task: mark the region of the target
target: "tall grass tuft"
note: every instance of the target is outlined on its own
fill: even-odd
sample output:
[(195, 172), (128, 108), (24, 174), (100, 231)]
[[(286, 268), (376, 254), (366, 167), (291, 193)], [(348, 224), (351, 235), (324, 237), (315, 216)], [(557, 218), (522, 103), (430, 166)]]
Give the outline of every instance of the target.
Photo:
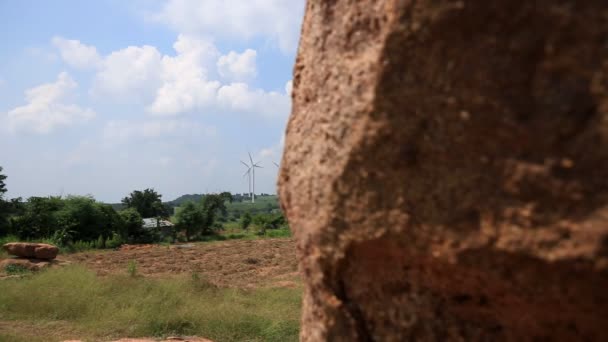
[[(123, 337), (182, 335), (197, 335), (218, 341), (297, 341), (299, 331), (300, 301), (300, 289), (274, 289), (268, 288), (245, 291), (236, 289), (220, 289), (206, 284), (202, 275), (193, 275), (169, 279), (150, 279), (142, 277), (118, 276), (98, 277), (92, 272), (80, 266), (71, 266), (45, 271), (31, 277), (0, 281), (0, 318), (22, 324), (26, 323), (35, 326), (41, 322), (58, 322), (69, 325), (69, 329), (59, 329), (40, 332), (48, 335), (48, 341), (76, 338), (87, 340), (101, 340)], [(65, 331), (78, 331), (80, 336), (65, 336)], [(0, 341), (4, 337), (0, 331)]]
[(131, 277), (136, 277), (137, 275), (137, 264), (135, 260), (130, 260), (127, 266), (127, 274)]

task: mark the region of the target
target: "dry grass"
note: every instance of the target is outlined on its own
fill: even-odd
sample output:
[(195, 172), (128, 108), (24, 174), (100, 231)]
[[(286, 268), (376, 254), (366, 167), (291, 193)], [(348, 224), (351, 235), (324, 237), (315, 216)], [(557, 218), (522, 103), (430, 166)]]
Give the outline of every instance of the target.
[(300, 301), (301, 288), (261, 288), (246, 290), (234, 288), (219, 288), (205, 281), (202, 274), (182, 274), (167, 278), (153, 278), (138, 276), (128, 276), (125, 268), (122, 275), (113, 274), (101, 277), (83, 266), (75, 265), (59, 269), (53, 269), (23, 278), (0, 281), (0, 341), (58, 341), (77, 338), (85, 340), (101, 341), (121, 337), (184, 335), (198, 335), (218, 341), (296, 341), (299, 329)]
[(199, 243), (193, 244), (191, 248), (178, 248), (174, 246), (151, 245), (141, 246), (132, 249), (116, 251), (95, 251), (62, 256), (70, 262), (82, 264), (102, 276), (124, 274), (132, 261), (136, 264), (138, 274), (148, 277), (169, 277), (186, 274), (198, 273), (213, 284), (222, 287), (253, 288), (271, 286), (280, 286), (287, 281), (299, 283), (295, 250), (295, 244), (293, 239), (276, 239), (236, 240)]

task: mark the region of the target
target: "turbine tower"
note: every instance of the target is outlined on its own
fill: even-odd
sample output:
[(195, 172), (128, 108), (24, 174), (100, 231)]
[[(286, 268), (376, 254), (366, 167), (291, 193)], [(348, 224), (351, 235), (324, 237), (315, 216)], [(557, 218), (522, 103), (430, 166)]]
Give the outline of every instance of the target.
[(255, 203), (255, 168), (264, 168), (261, 166), (259, 166), (259, 162), (254, 163), (254, 162), (250, 153), (248, 153), (250, 158), (251, 166), (250, 166), (252, 173), (252, 203)]
[(251, 199), (252, 195), (251, 188), (251, 166), (250, 166), (241, 160), (240, 162), (246, 167), (247, 167), (247, 171), (243, 174), (243, 177), (248, 176), (248, 191)]

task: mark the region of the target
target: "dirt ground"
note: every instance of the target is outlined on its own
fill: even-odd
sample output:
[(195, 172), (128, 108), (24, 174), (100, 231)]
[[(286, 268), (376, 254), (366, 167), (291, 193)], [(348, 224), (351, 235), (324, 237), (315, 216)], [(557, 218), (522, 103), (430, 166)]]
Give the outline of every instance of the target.
[(86, 252), (60, 256), (60, 258), (73, 263), (82, 264), (101, 275), (116, 274), (126, 274), (130, 262), (134, 261), (137, 266), (137, 274), (145, 276), (158, 277), (198, 273), (201, 278), (206, 280), (217, 286), (247, 288), (264, 286), (295, 287), (300, 283), (295, 252), (295, 240), (287, 238), (244, 240), (236, 240), (166, 246), (156, 245), (144, 245), (124, 246), (119, 250)]

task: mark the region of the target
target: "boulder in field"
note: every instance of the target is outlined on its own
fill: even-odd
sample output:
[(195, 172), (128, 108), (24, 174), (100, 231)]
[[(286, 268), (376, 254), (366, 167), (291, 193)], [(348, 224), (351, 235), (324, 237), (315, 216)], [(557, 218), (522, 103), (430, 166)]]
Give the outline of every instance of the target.
[(54, 261), (39, 259), (15, 258), (11, 258), (0, 261), (0, 271), (5, 271), (13, 265), (19, 268), (30, 271), (38, 271), (51, 266)]
[(12, 243), (8, 243), (2, 246), (9, 254), (14, 255), (19, 257), (40, 259), (49, 260), (56, 258), (59, 251), (59, 248), (53, 245), (40, 243), (33, 243), (16, 242)]

